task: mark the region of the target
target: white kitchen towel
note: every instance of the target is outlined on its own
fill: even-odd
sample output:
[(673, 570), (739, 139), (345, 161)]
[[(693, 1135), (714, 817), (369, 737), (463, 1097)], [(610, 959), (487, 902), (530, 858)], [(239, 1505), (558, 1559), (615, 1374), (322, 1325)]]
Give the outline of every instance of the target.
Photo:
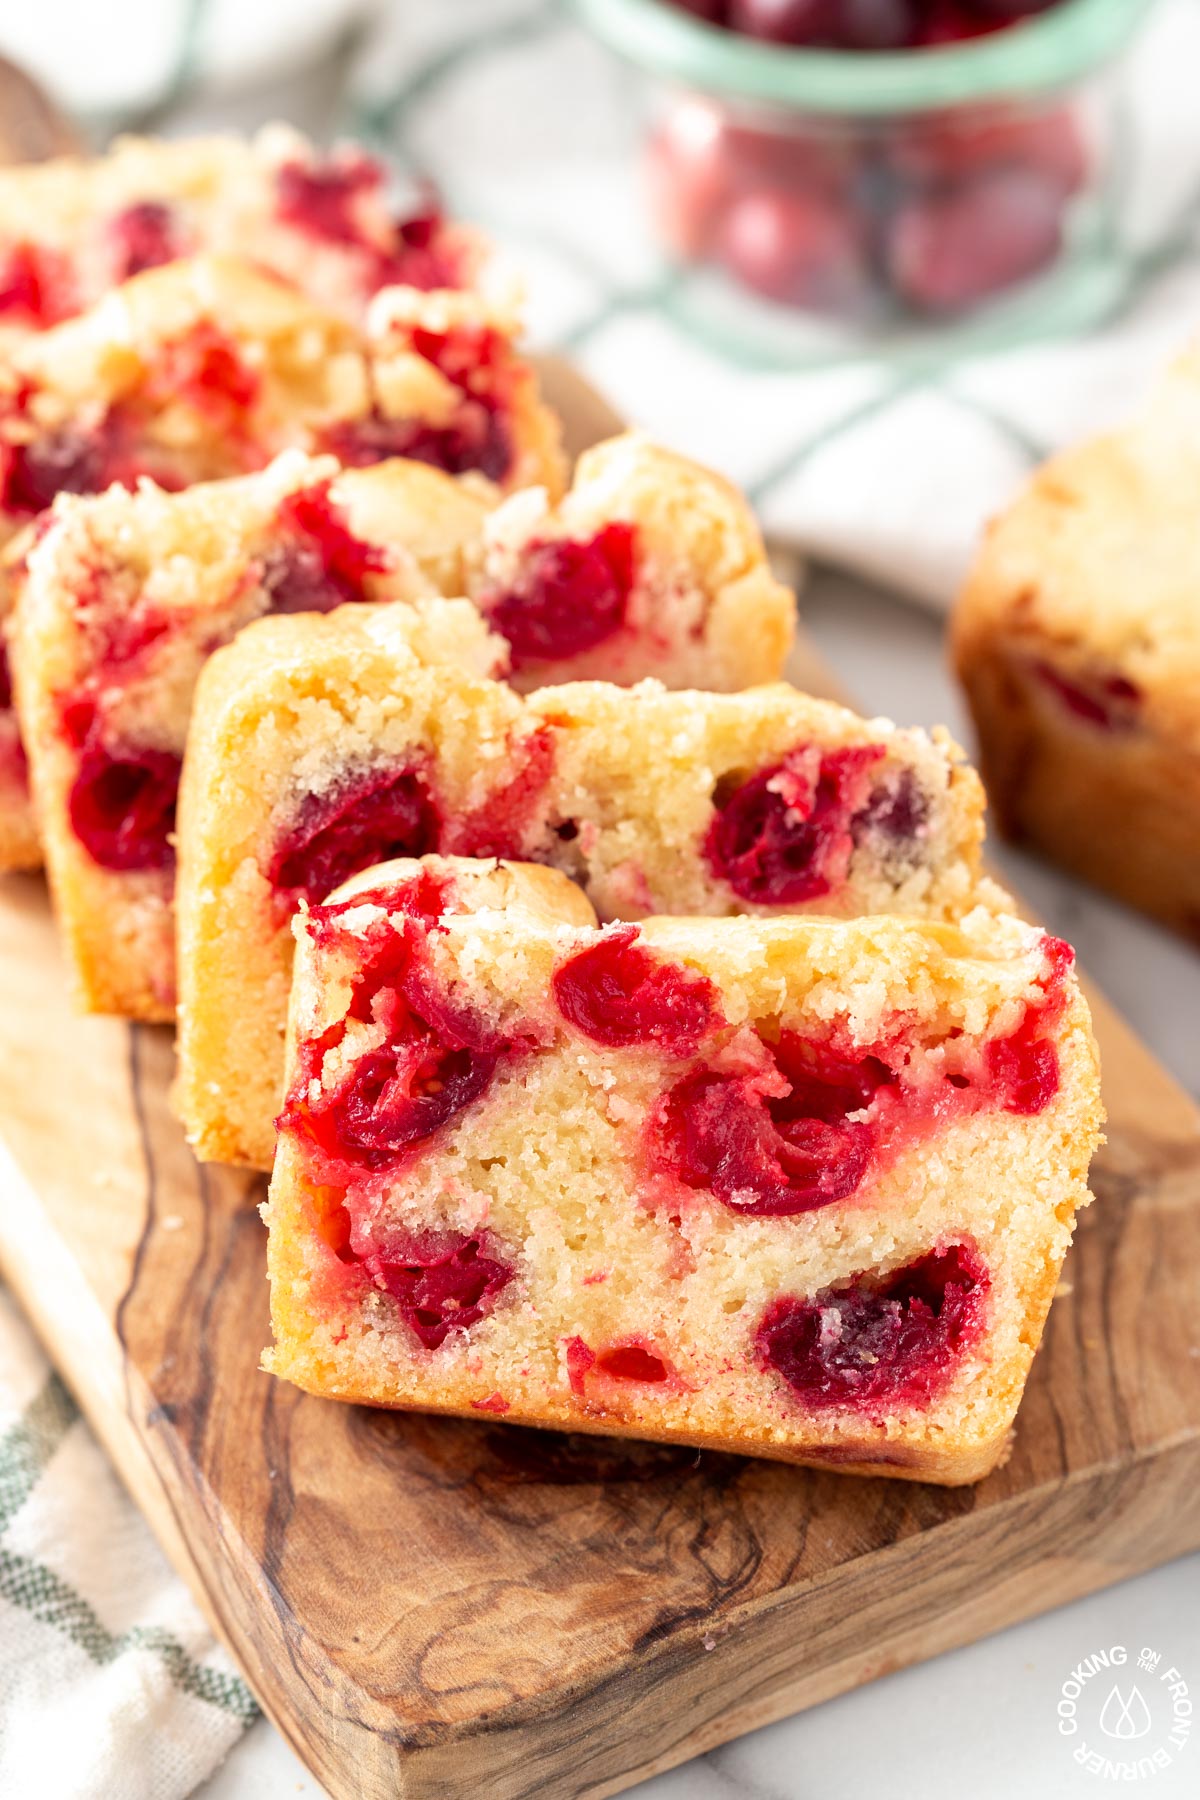
[(165, 1559), (7, 1292), (0, 1288), (0, 1796), (29, 1800), (182, 1800), (216, 1767), (257, 1711), (253, 1699)]

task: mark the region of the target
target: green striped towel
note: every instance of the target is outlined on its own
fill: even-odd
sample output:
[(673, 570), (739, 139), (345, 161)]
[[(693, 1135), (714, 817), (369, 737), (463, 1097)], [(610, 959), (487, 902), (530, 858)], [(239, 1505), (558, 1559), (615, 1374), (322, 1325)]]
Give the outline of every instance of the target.
[(186, 1795), (214, 1769), (257, 1713), (254, 1701), (159, 1550), (73, 1402), (6, 1291), (0, 1288), (0, 1794), (23, 1800), (170, 1800)]

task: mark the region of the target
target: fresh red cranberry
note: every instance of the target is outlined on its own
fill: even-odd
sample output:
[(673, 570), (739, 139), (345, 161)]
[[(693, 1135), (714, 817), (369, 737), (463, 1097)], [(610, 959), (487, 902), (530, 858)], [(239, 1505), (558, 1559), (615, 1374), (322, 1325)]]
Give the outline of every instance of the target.
[(1046, 934), (1042, 943), (1045, 971), (1039, 978), (1039, 984), (1047, 998), (1047, 1004), (1055, 1008), (1055, 1017), (1065, 1004), (1065, 981), (1075, 963), (1075, 952), (1072, 946), (1063, 939)]
[(982, 1329), (984, 1304), (990, 1285), (989, 1271), (972, 1245), (956, 1244), (934, 1251), (873, 1284), (860, 1275), (844, 1288), (826, 1289), (811, 1299), (782, 1296), (767, 1307), (756, 1334), (756, 1350), (760, 1366), (777, 1372), (806, 1405), (816, 1408), (848, 1406), (858, 1408), (928, 1403), (947, 1384), (959, 1359)]
[(692, 1049), (718, 1019), (716, 990), (708, 978), (680, 964), (658, 958), (638, 942), (638, 928), (626, 925), (606, 932), (594, 943), (557, 966), (552, 983), (556, 1003), (566, 1019), (592, 1041), (614, 1048), (650, 1042), (672, 1054), (683, 1054)]
[(1073, 715), (1105, 731), (1131, 729), (1136, 723), (1135, 712), (1141, 698), (1139, 687), (1120, 675), (1107, 676), (1099, 673), (1085, 682), (1068, 677), (1050, 663), (1038, 660), (1033, 666), (1036, 676)]
[(871, 51), (893, 51), (914, 45), (918, 40), (921, 6), (921, 0), (839, 0), (839, 47), (848, 50)]
[(728, 8), (726, 0), (670, 0), (676, 9), (685, 11), (707, 23), (724, 25)]
[(961, 0), (964, 8), (985, 20), (1001, 25), (1013, 23), (1049, 10), (1059, 0)]
[(264, 560), (263, 585), (271, 599), (271, 610), (277, 613), (325, 612), (340, 604), (367, 599), (366, 584), (369, 575), (385, 573), (389, 566), (388, 552), (357, 537), (350, 529), (344, 511), (331, 500), (331, 479), (289, 493), (280, 505), (276, 522), (289, 539)]
[(722, 208), (729, 197), (731, 178), (725, 148), (726, 126), (715, 110), (699, 102), (688, 101), (675, 108), (646, 142), (644, 169), (652, 215), (668, 247), (687, 262), (705, 256), (711, 247)]
[(970, 11), (964, 0), (926, 0), (916, 40), (919, 47), (930, 48), (954, 44), (989, 33), (998, 28), (996, 22), (981, 19)]
[(715, 107), (699, 100), (685, 100), (672, 108), (650, 140), (645, 158), (651, 208), (668, 246), (685, 261), (701, 258), (717, 248), (720, 223), (726, 208), (739, 196), (761, 189), (814, 191), (850, 207), (853, 197), (849, 188), (860, 161), (859, 146), (833, 134), (793, 129), (763, 130), (733, 123)]
[(1047, 936), (1043, 941), (1044, 969), (1037, 981), (1040, 997), (1026, 1004), (1020, 1024), (1004, 1038), (988, 1040), (983, 1049), (992, 1102), (1011, 1112), (1028, 1116), (1041, 1112), (1055, 1097), (1060, 1087), (1060, 1067), (1057, 1049), (1049, 1033), (1067, 1005), (1067, 977), (1075, 960), (1073, 948), (1063, 940)]
[(354, 777), (328, 793), (306, 795), (286, 836), (277, 844), (267, 873), (275, 888), (307, 896), (310, 902), (320, 901), (354, 873), (395, 857), (424, 855), (437, 848), (441, 821), (424, 776), (414, 768), (375, 768)]
[(795, 46), (879, 51), (900, 49), (916, 41), (919, 13), (916, 0), (730, 0), (730, 25), (744, 34), (773, 42)]
[(657, 1132), (657, 1160), (688, 1186), (710, 1190), (723, 1203), (745, 1216), (790, 1216), (845, 1199), (859, 1187), (868, 1169), (875, 1141), (870, 1121), (847, 1116), (867, 1109), (880, 1088), (891, 1083), (891, 1072), (873, 1055), (854, 1062), (834, 1056), (826, 1046), (786, 1033), (772, 1050), (778, 1079), (766, 1085), (761, 1077), (725, 1074), (705, 1068), (694, 1070), (671, 1090), (661, 1108)]
[(1075, 117), (1069, 108), (1033, 113), (995, 109), (961, 109), (924, 119), (890, 134), (886, 142), (887, 161), (898, 174), (910, 180), (937, 185), (961, 183), (966, 178), (1007, 168), (1024, 170), (1040, 177), (1065, 197), (1076, 193), (1086, 181), (1088, 170), (1086, 146)]
[(887, 262), (890, 279), (897, 292), (911, 307), (933, 314), (953, 314), (1036, 273), (1054, 261), (1062, 246), (1064, 197), (1052, 184), (1035, 175), (1016, 169), (987, 174), (951, 190), (909, 200), (898, 209), (888, 233)]
[(108, 748), (93, 732), (83, 750), (69, 797), (69, 816), (74, 834), (97, 865), (116, 871), (167, 870), (174, 865), (173, 830), (182, 759), (170, 752), (130, 747)]
[(184, 254), (185, 246), (179, 228), (178, 218), (170, 206), (162, 202), (144, 201), (125, 208), (109, 221), (108, 232), (114, 254), (114, 280), (122, 281), (146, 270), (172, 261)]
[(494, 628), (508, 640), (514, 669), (580, 655), (606, 641), (622, 628), (634, 579), (634, 530), (629, 524), (614, 522), (603, 527), (592, 539), (582, 542), (560, 538), (527, 546), (511, 589), (483, 593), (480, 599)]
[(727, 882), (739, 899), (763, 905), (792, 905), (829, 895), (844, 880), (853, 844), (852, 825), (870, 795), (868, 769), (885, 754), (880, 746), (853, 746), (819, 755), (814, 749), (798, 748), (780, 763), (746, 780), (723, 796), (718, 789), (714, 818), (705, 843), (705, 853), (714, 873)]
[(303, 539), (271, 546), (261, 559), (261, 586), (268, 598), (270, 612), (279, 615), (292, 615), (302, 613), (326, 613), (345, 603), (347, 599), (363, 599), (361, 594), (347, 596), (330, 578), (326, 564), (317, 546)]
[(10, 792), (28, 794), (29, 785), (27, 756), (20, 736), (15, 713), (11, 711), (0, 714), (0, 784), (6, 785)]
[(834, 43), (836, 0), (729, 0), (729, 23), (732, 29), (742, 34), (771, 42), (796, 46), (830, 46)]
[(761, 187), (733, 200), (721, 223), (716, 253), (731, 274), (751, 289), (772, 300), (789, 305), (836, 309), (856, 305), (869, 287), (866, 232), (856, 213), (844, 198), (813, 189)]
[(424, 1142), (487, 1091), (506, 1046), (491, 1036), (473, 1013), (454, 1004), (436, 983), (429, 971), (423, 924), (408, 915), (402, 919), (378, 920), (353, 942), (361, 957), (346, 1018), (383, 1026), (387, 1041), (359, 1057), (333, 1091), (311, 1102), (308, 1090), (327, 1053), (345, 1038), (345, 1022), (333, 1025), (319, 1040), (302, 1046), (298, 1076), (279, 1123), (304, 1135), (326, 1158), (374, 1170), (402, 1165)]
[(444, 228), (444, 218), (431, 192), (428, 205), (397, 222), (396, 229), (401, 241), (411, 250), (432, 250)]
[[(410, 883), (391, 890), (390, 904), (403, 917), (376, 920), (354, 938), (351, 947), (358, 950), (359, 965), (351, 981), (351, 996), (346, 1015), (349, 1020), (382, 1023), (390, 1036), (405, 1042), (429, 1033), (444, 1038), (448, 1043), (479, 1047), (485, 1044), (471, 1017), (452, 1006), (429, 972), (424, 947), (432, 917), (421, 908), (422, 897)], [(314, 909), (321, 936), (328, 946), (331, 933), (345, 932), (345, 916), (366, 903), (361, 893), (348, 900)], [(345, 1033), (337, 1027), (334, 1043)]]
[(10, 248), (0, 264), (0, 318), (21, 317), (34, 324), (45, 328), (71, 315), (77, 308), (69, 266), (65, 257), (33, 244), (19, 243)]
[[(483, 1234), (471, 1236), (461, 1232), (433, 1231), (424, 1234), (392, 1232), (385, 1248), (362, 1259), (376, 1283), (394, 1299), (405, 1322), (427, 1350), (438, 1349), (450, 1333), (468, 1330), (491, 1310), (497, 1297), (515, 1276), (513, 1266), (496, 1255)], [(481, 1410), (506, 1411), (508, 1406), (498, 1394), (489, 1401), (475, 1403)]]
[(364, 230), (361, 208), (362, 199), (382, 197), (386, 176), (381, 164), (359, 153), (344, 153), (321, 166), (293, 161), (282, 166), (276, 175), (280, 218), (310, 235), (360, 251), (366, 259), (371, 287), (402, 284), (427, 289), (460, 285), (459, 260), (444, 241), (444, 222), (438, 207), (431, 203), (394, 223), (387, 243)]
[(863, 167), (863, 146), (851, 137), (815, 126), (801, 128), (790, 122), (773, 129), (737, 125), (726, 121), (722, 141), (723, 151), (734, 185), (743, 193), (760, 188), (800, 188), (807, 192), (817, 192), (850, 204), (852, 183)]

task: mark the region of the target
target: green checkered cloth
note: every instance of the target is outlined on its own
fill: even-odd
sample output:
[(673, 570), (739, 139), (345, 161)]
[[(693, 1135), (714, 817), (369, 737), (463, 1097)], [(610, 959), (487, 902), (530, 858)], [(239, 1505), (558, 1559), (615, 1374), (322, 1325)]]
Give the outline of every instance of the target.
[(0, 1795), (51, 1800), (167, 1800), (187, 1794), (218, 1764), (257, 1711), (252, 1697), (161, 1554), (73, 1402), (5, 1290), (0, 1290)]

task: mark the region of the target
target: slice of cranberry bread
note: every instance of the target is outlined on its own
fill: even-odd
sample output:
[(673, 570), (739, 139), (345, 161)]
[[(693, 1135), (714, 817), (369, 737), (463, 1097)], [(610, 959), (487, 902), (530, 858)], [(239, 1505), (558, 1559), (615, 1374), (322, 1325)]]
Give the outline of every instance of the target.
[[(267, 613), (328, 610), (346, 601), (385, 601), (468, 590), (483, 568), (485, 527), (499, 492), (481, 476), (451, 477), (420, 463), (398, 458), (363, 469), (341, 470), (334, 460), (287, 452), (260, 473), (169, 493), (146, 481), (134, 492), (115, 487), (98, 497), (59, 496), (19, 571), (12, 657), (41, 831), (58, 913), (83, 1006), (139, 1018), (173, 1017), (174, 971), (172, 910), (175, 801), (195, 682), (204, 659), (251, 621)], [(777, 674), (794, 602), (768, 575), (761, 545), (750, 539), (733, 587), (711, 583), (713, 615), (724, 616), (729, 593), (745, 639), (740, 669), (709, 645), (708, 674)], [(621, 633), (627, 651), (641, 633), (645, 661), (677, 676), (695, 665), (686, 648), (679, 667), (665, 628), (665, 592), (657, 617), (628, 622)], [(637, 465), (665, 456), (664, 481), (676, 474), (684, 492), (722, 494), (723, 483), (640, 442), (632, 447)], [(680, 531), (675, 598), (709, 580), (714, 558)], [(559, 571), (557, 598), (584, 610), (592, 596), (585, 562)], [(521, 605), (537, 610), (544, 590), (530, 581), (494, 621), (519, 634)], [(535, 569), (544, 551), (539, 541), (524, 562)], [(620, 491), (605, 497), (614, 514), (623, 510)], [(628, 535), (639, 529), (617, 518), (610, 528)], [(687, 641), (697, 614), (688, 603)], [(596, 487), (588, 473), (574, 492)]]
[[(557, 866), (579, 881), (604, 915), (627, 918), (658, 912), (732, 913), (745, 910), (904, 911), (953, 919), (978, 901), (981, 789), (947, 740), (870, 721), (781, 685), (726, 696), (580, 683), (522, 698), (482, 674), (484, 623), (475, 615), (475, 657), (423, 666), (413, 653), (410, 607), (346, 607), (324, 617), (262, 618), (209, 660), (198, 683), (180, 797), (178, 886), (181, 1114), (202, 1157), (269, 1165), (281, 1080), (283, 1027), (291, 941), (287, 923), (302, 897), (315, 904), (356, 869), (389, 855), (431, 852), (526, 858)], [(251, 1022), (229, 1038), (231, 1007), (244, 1015), (252, 993)], [(424, 628), (453, 602), (423, 602)], [(439, 638), (451, 644), (462, 628), (456, 613)]]
[(1200, 477), (1200, 348), (1173, 369), (1133, 424), (1052, 459), (1010, 509), (990, 526), (953, 617), (954, 653), (975, 720), (984, 775), (1003, 830), (1200, 943), (1200, 543), (1195, 526)]
[[(442, 600), (258, 620), (206, 663), (198, 682), (179, 795), (177, 901), (179, 1070), (174, 1097), (193, 1144), (203, 1158), (269, 1167), (282, 1084), (282, 1043), (292, 960), (290, 918), (303, 901), (317, 902), (356, 870), (387, 858), (444, 849), (488, 858), (521, 841), (542, 798), (549, 752), (548, 735), (508, 685), (490, 678), (504, 652), (470, 602)], [(230, 1033), (228, 1004), (237, 996), (239, 1025)]]
[(353, 599), (390, 601), (463, 588), (465, 549), (477, 543), (495, 490), (481, 477), (450, 478), (420, 463), (397, 461), (344, 473), (334, 460), (287, 452), (260, 474), (168, 493), (146, 482), (134, 493), (116, 487), (97, 497), (59, 497), (23, 564), (14, 621), (12, 664), (38, 817), (55, 907), (82, 1006), (144, 1020), (174, 1017), (174, 833), (176, 796), (196, 680), (205, 659), (246, 624), (268, 612), (321, 611)]
[(554, 682), (596, 678), (628, 685), (650, 675), (672, 686), (728, 691), (779, 678), (794, 636), (795, 598), (771, 573), (756, 518), (739, 492), (713, 472), (632, 432), (596, 446), (580, 457), (570, 489), (556, 508), (541, 490), (514, 495), (488, 520), (484, 565), (471, 591), (495, 629), (509, 641), (515, 685), (524, 690)]
[(322, 305), (351, 319), (360, 319), (370, 298), (382, 287), (400, 284), (424, 288), (471, 286), (484, 258), (476, 236), (443, 220), (426, 201), (398, 214), (388, 201), (388, 171), (358, 148), (342, 147), (321, 155), (298, 133), (279, 125), (264, 128), (250, 141), (227, 135), (177, 141), (121, 137), (103, 157), (62, 159), (0, 171), (0, 332), (42, 330), (88, 308), (110, 288), (149, 268), (206, 251), (246, 258), (284, 277)]
[[(557, 493), (562, 475), (557, 423), (538, 398), (535, 377), (513, 348), (514, 321), (471, 295), (396, 289), (381, 295), (376, 328), (364, 335), (279, 281), (231, 259), (199, 258), (151, 270), (114, 291), (89, 313), (24, 341), (0, 368), (0, 546), (63, 493), (91, 493), (148, 476), (168, 490), (261, 468), (285, 447), (334, 452), (341, 462), (363, 465), (401, 454), (458, 475), (475, 469), (507, 487), (537, 480)], [(13, 802), (0, 819), (0, 866), (35, 866), (40, 859), (32, 813), (20, 797), (19, 772), (10, 754), (0, 792)], [(0, 619), (11, 602), (11, 581), (0, 584)]]
[(596, 930), (521, 909), (451, 912), (410, 872), (372, 869), (302, 918), (288, 1041), (288, 1083), (267, 1213), (274, 1341), (265, 1366), (310, 1391), (338, 1399), (681, 1442), (865, 1473), (960, 1484), (983, 1477), (1002, 1456), (1069, 1242), (1101, 1121), (1095, 1046), (1067, 946), (1013, 920), (979, 912), (955, 927), (888, 918), (663, 920)]
[(556, 755), (544, 835), (532, 848), (583, 882), (601, 918), (633, 918), (652, 913), (721, 914), (806, 910), (843, 915), (885, 911), (953, 920), (979, 899), (984, 796), (978, 780), (945, 730), (898, 729), (778, 683), (737, 694), (670, 694), (651, 681), (624, 692), (601, 682), (542, 689), (527, 698), (528, 711), (552, 732)]
[(135, 276), (78, 318), (22, 341), (0, 368), (0, 524), (7, 535), (48, 506), (58, 492), (92, 492), (147, 475), (170, 489), (263, 467), (280, 449), (329, 450), (344, 463), (362, 465), (402, 454), (457, 475), (475, 469), (509, 489), (541, 480), (557, 493), (563, 476), (556, 421), (539, 400), (535, 376), (514, 350), (517, 319), (473, 294), (393, 288), (376, 296), (364, 331), (319, 308), (287, 284), (245, 262), (209, 256), (179, 262)]

